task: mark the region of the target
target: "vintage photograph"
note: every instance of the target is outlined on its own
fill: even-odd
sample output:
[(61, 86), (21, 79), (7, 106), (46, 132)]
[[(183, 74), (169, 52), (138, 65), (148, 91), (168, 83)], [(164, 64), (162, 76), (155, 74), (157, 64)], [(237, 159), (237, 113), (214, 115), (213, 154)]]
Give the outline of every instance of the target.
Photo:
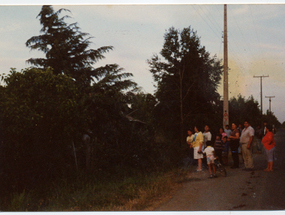
[(154, 212), (237, 211), (264, 211), (277, 212), (285, 209), (285, 158), (285, 116), (284, 112), (285, 74), (285, 4), (281, 2), (276, 3), (198, 3), (191, 1), (147, 3), (134, 2), (80, 3), (9, 3), (2, 1), (0, 5), (0, 121), (0, 210), (4, 212), (83, 211), (150, 211)]

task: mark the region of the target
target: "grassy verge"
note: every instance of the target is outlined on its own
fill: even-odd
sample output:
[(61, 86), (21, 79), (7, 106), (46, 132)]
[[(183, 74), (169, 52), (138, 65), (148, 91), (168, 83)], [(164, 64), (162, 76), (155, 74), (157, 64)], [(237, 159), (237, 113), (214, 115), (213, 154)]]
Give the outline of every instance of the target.
[(150, 176), (140, 176), (126, 177), (120, 180), (113, 177), (112, 179), (105, 180), (94, 177), (84, 178), (78, 177), (74, 180), (68, 179), (61, 180), (53, 183), (41, 191), (27, 192), (23, 192), (19, 194), (13, 194), (9, 205), (6, 206), (4, 210), (11, 211), (132, 211), (153, 210), (157, 205), (161, 201), (167, 197), (175, 187), (179, 186), (175, 179), (174, 174), (170, 173), (167, 174), (157, 173)]

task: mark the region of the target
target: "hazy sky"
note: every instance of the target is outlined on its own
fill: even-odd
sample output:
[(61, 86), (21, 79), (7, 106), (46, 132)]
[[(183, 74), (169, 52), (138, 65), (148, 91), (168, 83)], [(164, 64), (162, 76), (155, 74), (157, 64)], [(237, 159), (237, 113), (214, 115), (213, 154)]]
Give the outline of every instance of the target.
[[(130, 72), (134, 75), (133, 80), (141, 86), (145, 92), (153, 93), (155, 91), (154, 82), (146, 60), (151, 58), (154, 53), (159, 54), (163, 44), (165, 31), (171, 27), (181, 29), (190, 26), (195, 30), (200, 38), (201, 43), (212, 56), (216, 55), (219, 59), (223, 60), (223, 4), (196, 5), (192, 4), (150, 5), (91, 5), (97, 1), (88, 1), (82, 2), (90, 5), (69, 5), (79, 2), (66, 1), (65, 6), (54, 6), (55, 10), (63, 7), (70, 10), (72, 18), (65, 20), (69, 23), (77, 22), (82, 32), (88, 33), (92, 36), (93, 48), (109, 45), (114, 46), (114, 50), (106, 54), (106, 59), (99, 62), (96, 66), (115, 62), (125, 69), (125, 72)], [(285, 52), (285, 4), (279, 4), (228, 4), (228, 41), (229, 63), (229, 85), (230, 97), (240, 94), (248, 98), (251, 94), (260, 104), (260, 79), (252, 76), (269, 75), (269, 77), (263, 79), (263, 111), (269, 110), (269, 100), (264, 96), (276, 96), (272, 100), (272, 110), (282, 124), (285, 119), (284, 111), (285, 103), (284, 95), (285, 91), (285, 66), (284, 62)], [(0, 50), (0, 73), (9, 73), (11, 66), (19, 71), (30, 66), (24, 62), (31, 57), (42, 57), (43, 53), (36, 51), (31, 51), (25, 46), (25, 42), (31, 37), (40, 34), (40, 24), (37, 16), (41, 9), (41, 5), (12, 6), (5, 5), (4, 1), (0, 2)], [(43, 5), (53, 1), (43, 1)], [(192, 3), (186, 0), (179, 3)], [(219, 91), (222, 95), (222, 86)], [(11, 0), (9, 4), (15, 3)]]

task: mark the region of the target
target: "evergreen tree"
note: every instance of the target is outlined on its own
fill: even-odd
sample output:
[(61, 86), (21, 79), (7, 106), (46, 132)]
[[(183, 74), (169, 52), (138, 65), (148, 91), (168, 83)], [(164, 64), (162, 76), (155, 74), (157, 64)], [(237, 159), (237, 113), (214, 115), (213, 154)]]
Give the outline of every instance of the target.
[[(126, 93), (130, 90), (134, 90), (137, 84), (129, 79), (133, 74), (125, 72), (116, 64), (110, 64), (95, 68), (94, 64), (105, 57), (103, 54), (113, 49), (112, 45), (101, 47), (95, 50), (90, 48), (91, 43), (89, 34), (81, 32), (76, 23), (68, 24), (64, 21), (70, 16), (59, 16), (63, 11), (70, 12), (64, 8), (57, 11), (53, 10), (52, 6), (43, 6), (38, 16), (42, 26), (41, 31), (41, 35), (32, 37), (26, 42), (26, 46), (33, 50), (43, 51), (45, 54), (45, 58), (32, 58), (27, 61), (31, 64), (42, 69), (48, 68), (52, 68), (55, 75), (63, 74), (70, 77), (74, 80), (78, 90), (78, 103), (80, 107), (80, 114), (83, 126), (81, 130), (91, 129), (93, 135), (93, 139), (96, 139), (96, 143), (101, 144), (98, 148), (103, 146), (107, 147), (107, 143), (113, 144), (118, 143), (122, 130), (122, 126), (126, 120), (125, 116), (128, 112)], [(111, 150), (111, 147), (107, 148), (103, 148), (108, 155), (107, 150)], [(102, 157), (104, 154), (99, 154), (98, 158)], [(81, 148), (85, 145), (77, 146), (77, 148)], [(100, 162), (105, 159), (98, 159)], [(124, 138), (128, 137), (124, 134)]]
[(70, 10), (65, 9), (61, 9), (55, 12), (51, 6), (43, 6), (37, 17), (39, 17), (42, 27), (40, 31), (42, 34), (38, 36), (34, 36), (27, 40), (26, 45), (28, 47), (32, 50), (44, 51), (46, 58), (32, 58), (27, 60), (27, 62), (37, 67), (45, 69), (49, 67), (53, 68), (55, 74), (65, 74), (70, 76), (75, 79), (78, 83), (89, 86), (93, 78), (98, 76), (102, 70), (97, 70), (92, 67), (97, 61), (104, 58), (103, 54), (113, 49), (113, 46), (107, 46), (101, 47), (95, 50), (93, 49), (88, 49), (91, 43), (89, 34), (81, 32), (76, 23), (68, 24), (64, 20), (70, 16), (60, 17), (61, 12)]

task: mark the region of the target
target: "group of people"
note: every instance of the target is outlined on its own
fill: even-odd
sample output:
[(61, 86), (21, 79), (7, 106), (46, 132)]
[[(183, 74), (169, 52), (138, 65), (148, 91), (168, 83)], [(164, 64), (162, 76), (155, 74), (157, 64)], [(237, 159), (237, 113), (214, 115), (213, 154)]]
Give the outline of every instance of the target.
[[(207, 162), (209, 168), (210, 178), (216, 177), (214, 161), (217, 156), (222, 164), (227, 164), (228, 161), (227, 156), (230, 148), (232, 154), (233, 164), (231, 167), (233, 169), (239, 168), (239, 153), (241, 152), (244, 163), (244, 167), (243, 170), (248, 171), (252, 171), (254, 167), (252, 155), (253, 143), (254, 137), (256, 133), (254, 129), (250, 124), (249, 120), (245, 120), (243, 129), (241, 124), (231, 123), (231, 130), (227, 124), (225, 129), (221, 128), (219, 130), (215, 137), (213, 138), (208, 125), (205, 125), (203, 134), (200, 126), (194, 126), (194, 131), (187, 129), (188, 136), (186, 140), (189, 147), (189, 156), (194, 159), (198, 160), (198, 164), (197, 171), (202, 171), (202, 163), (204, 158), (203, 153), (207, 154), (205, 158)], [(272, 126), (264, 122), (264, 128), (259, 137), (260, 139), (260, 144), (258, 144), (258, 150), (261, 151), (262, 149), (261, 142), (263, 145), (267, 160), (267, 168), (263, 171), (272, 172), (273, 170), (273, 157), (276, 144), (274, 140), (274, 135), (272, 131)]]

